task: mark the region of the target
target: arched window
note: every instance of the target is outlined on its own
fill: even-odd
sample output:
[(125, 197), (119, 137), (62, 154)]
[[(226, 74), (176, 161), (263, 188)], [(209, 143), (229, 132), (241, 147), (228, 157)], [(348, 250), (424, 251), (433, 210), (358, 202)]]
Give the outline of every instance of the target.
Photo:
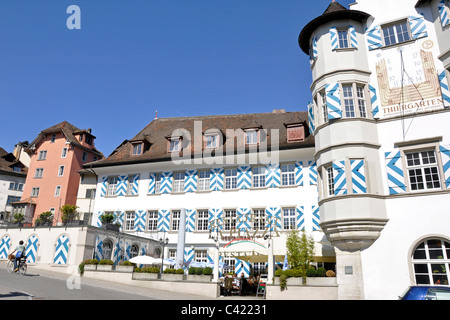
[(139, 246), (137, 244), (133, 244), (131, 247), (130, 252), (130, 259), (139, 255)]
[(449, 271), (450, 257), (450, 242), (442, 239), (432, 238), (434, 239), (429, 239), (422, 242), (415, 248), (412, 259), (414, 276), (417, 285), (449, 285), (449, 279), (450, 275)]
[(103, 259), (110, 260), (112, 256), (112, 253), (113, 245), (112, 241), (108, 239), (109, 240), (104, 240), (102, 248), (102, 251)]

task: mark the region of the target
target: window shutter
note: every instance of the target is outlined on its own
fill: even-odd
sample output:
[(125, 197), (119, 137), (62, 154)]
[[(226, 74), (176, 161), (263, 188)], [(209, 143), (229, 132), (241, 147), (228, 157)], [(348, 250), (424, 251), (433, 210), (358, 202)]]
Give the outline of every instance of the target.
[(381, 116), (380, 110), (378, 97), (377, 92), (375, 87), (371, 85), (369, 85), (369, 89), (371, 97), (371, 102), (373, 118), (375, 119), (379, 119)]
[(427, 37), (428, 35), (426, 28), (425, 20), (423, 16), (410, 16), (409, 19), (410, 27), (413, 40), (414, 39), (421, 39), (419, 38)]
[(140, 175), (138, 174), (132, 176), (132, 195), (138, 195), (139, 191), (139, 185)]
[(315, 130), (314, 115), (314, 104), (313, 102), (309, 102), (308, 107), (308, 118), (309, 130), (310, 134), (314, 135)]
[(272, 188), (273, 187), (279, 187), (281, 182), (281, 178), (280, 167), (278, 163), (273, 164), (271, 163), (267, 165), (266, 166), (266, 187)]
[(224, 169), (222, 168), (212, 168), (210, 174), (211, 174), (210, 179), (210, 190), (213, 191), (218, 191), (223, 190), (224, 182)]
[(148, 193), (151, 194), (155, 194), (155, 185), (156, 175), (152, 173), (152, 174), (149, 175), (149, 186)]
[(312, 206), (312, 217), (313, 227), (313, 231), (317, 231), (321, 230), (320, 223), (320, 210), (319, 206)]
[(184, 191), (187, 192), (196, 192), (197, 190), (198, 175), (197, 170), (189, 170), (185, 172), (185, 174)]
[(196, 210), (194, 209), (186, 209), (186, 232), (193, 232), (195, 231), (196, 215)]
[(136, 210), (135, 212), (134, 231), (145, 231), (146, 212), (145, 210)]
[(304, 206), (297, 206), (296, 209), (296, 229), (299, 230), (305, 230), (304, 211)]
[(251, 170), (251, 166), (239, 166), (237, 169), (237, 188), (240, 189), (250, 189), (252, 185)]
[(449, 25), (450, 23), (450, 19), (449, 10), (446, 4), (446, 0), (441, 0), (438, 6), (439, 10), (439, 14), (441, 22), (442, 27), (445, 27)]
[(308, 166), (309, 164), (309, 175), (310, 185), (317, 185), (317, 166), (315, 161), (309, 161)]
[(297, 186), (303, 186), (304, 184), (304, 175), (303, 164), (301, 161), (297, 161), (296, 163), (295, 161), (295, 182)]
[(217, 231), (223, 229), (223, 210), (221, 209), (209, 209), (208, 222), (208, 229), (212, 231)]
[(336, 196), (341, 195), (346, 195), (347, 193), (347, 184), (345, 172), (345, 161), (340, 161), (336, 162), (333, 162), (332, 166), (333, 168), (334, 184), (335, 190), (335, 194)]
[(370, 51), (373, 50), (383, 47), (383, 43), (381, 35), (381, 31), (379, 26), (374, 26), (373, 28), (366, 31), (366, 36), (368, 44), (368, 48)]
[(279, 207), (269, 207), (267, 208), (266, 209), (266, 213), (267, 221), (266, 228), (270, 228), (270, 231), (277, 231), (281, 230), (281, 208)]
[(441, 70), (438, 75), (439, 79), (440, 86), (443, 99), (444, 105), (446, 108), (450, 107), (450, 93), (449, 86), (445, 70)]
[(447, 145), (440, 145), (439, 149), (441, 154), (441, 158), (443, 167), (444, 174), (446, 187), (448, 189), (450, 189), (450, 144), (445, 144)]
[(331, 46), (333, 51), (337, 49), (338, 49), (338, 33), (336, 27), (331, 27), (329, 31), (331, 40)]
[(357, 160), (352, 160), (350, 161), (351, 167), (351, 171), (353, 190), (353, 194), (366, 194), (367, 192), (367, 187), (365, 173), (365, 164), (363, 159), (359, 159)]
[(158, 212), (158, 216), (157, 227), (158, 231), (168, 232), (169, 231), (170, 221), (170, 211), (168, 210), (159, 210)]
[(127, 188), (128, 178), (126, 175), (122, 175), (117, 177), (117, 184), (116, 195), (118, 196), (122, 196), (126, 195)]
[(353, 48), (358, 48), (358, 43), (356, 33), (356, 31), (355, 27), (350, 25), (348, 31), (349, 31), (351, 46)]
[(338, 119), (342, 118), (342, 114), (341, 103), (340, 94), (339, 83), (335, 83), (333, 84), (329, 84), (325, 86), (327, 104), (328, 112), (328, 118), (329, 120)]
[(317, 60), (318, 58), (318, 50), (317, 39), (315, 36), (312, 40), (312, 56), (313, 60)]
[(167, 193), (171, 193), (172, 191), (172, 179), (173, 173), (171, 172), (165, 172), (161, 174), (161, 184), (160, 188), (161, 194)]
[(385, 153), (386, 168), (387, 172), (388, 184), (389, 192), (392, 196), (392, 194), (397, 194), (406, 192), (405, 180), (402, 161), (401, 154), (400, 150), (396, 149)]
[(251, 217), (251, 209), (249, 208), (238, 208), (237, 211), (237, 224), (236, 229), (242, 231), (250, 231), (251, 229), (250, 225)]
[(100, 195), (101, 197), (105, 197), (106, 195), (107, 186), (107, 182), (108, 178), (107, 177), (103, 177), (102, 179), (100, 191)]

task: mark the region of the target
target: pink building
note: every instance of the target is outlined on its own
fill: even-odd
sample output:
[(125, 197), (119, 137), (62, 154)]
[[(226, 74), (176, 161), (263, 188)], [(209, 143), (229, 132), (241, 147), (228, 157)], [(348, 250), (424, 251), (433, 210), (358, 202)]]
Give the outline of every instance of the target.
[(40, 214), (48, 211), (53, 212), (54, 223), (61, 222), (62, 213), (60, 209), (65, 204), (75, 205), (80, 178), (78, 171), (82, 169), (84, 163), (95, 161), (103, 158), (103, 154), (96, 149), (94, 145), (95, 136), (91, 135), (91, 130), (81, 130), (65, 121), (41, 131), (25, 150), (32, 157), (21, 201), (14, 204), (17, 211), (23, 212), (27, 223), (33, 223)]

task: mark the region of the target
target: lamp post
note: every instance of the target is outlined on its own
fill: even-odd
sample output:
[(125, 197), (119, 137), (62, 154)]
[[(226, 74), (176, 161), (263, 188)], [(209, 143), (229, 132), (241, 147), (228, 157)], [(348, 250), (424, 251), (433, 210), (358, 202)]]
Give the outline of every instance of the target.
[(210, 231), (209, 238), (213, 240), (215, 243), (214, 263), (213, 274), (213, 282), (218, 282), (219, 280), (219, 233), (217, 229), (213, 231), (217, 232), (215, 236), (211, 234), (211, 229)]
[(159, 239), (159, 243), (162, 247), (161, 265), (160, 275), (161, 274), (162, 276), (163, 271), (163, 267), (164, 253), (164, 249), (166, 244), (168, 244), (169, 239), (167, 238), (164, 239), (163, 237)]

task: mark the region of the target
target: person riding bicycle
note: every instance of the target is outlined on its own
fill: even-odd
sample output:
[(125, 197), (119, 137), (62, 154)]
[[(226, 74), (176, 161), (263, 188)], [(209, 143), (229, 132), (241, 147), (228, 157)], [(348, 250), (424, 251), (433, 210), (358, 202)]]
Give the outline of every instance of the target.
[(25, 256), (25, 246), (22, 244), (25, 243), (21, 240), (20, 242), (19, 240), (19, 244), (11, 254), (15, 254), (14, 257), (14, 272), (17, 272), (18, 270), (18, 266), (17, 261), (20, 261), (21, 257), (24, 256)]

